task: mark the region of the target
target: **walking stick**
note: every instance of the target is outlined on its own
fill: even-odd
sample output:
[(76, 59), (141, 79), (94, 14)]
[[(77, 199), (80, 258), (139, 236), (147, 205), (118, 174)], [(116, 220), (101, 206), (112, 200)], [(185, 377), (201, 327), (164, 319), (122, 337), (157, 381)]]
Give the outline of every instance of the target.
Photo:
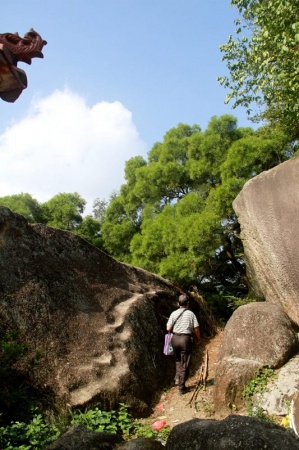
[(196, 393), (199, 389), (203, 379), (203, 365), (201, 365), (200, 370), (200, 372), (199, 377), (194, 390), (190, 399), (188, 403), (186, 404), (190, 404), (190, 408), (192, 405), (192, 403)]
[[(206, 382), (208, 374), (208, 352), (206, 349), (206, 351), (203, 368), (202, 383), (204, 390), (206, 389)], [(194, 404), (195, 402), (199, 392), (199, 389), (198, 389), (195, 394), (193, 400)]]
[(204, 369), (203, 379), (204, 391), (206, 388), (206, 383), (208, 375), (208, 350), (206, 350), (205, 358)]
[(202, 364), (200, 368), (200, 373), (199, 378), (195, 387), (195, 389), (188, 403), (186, 404), (190, 404), (190, 407), (192, 407), (192, 402), (195, 402), (196, 399), (199, 391), (202, 386), (206, 389), (206, 382), (208, 374), (208, 351), (206, 350), (204, 362)]

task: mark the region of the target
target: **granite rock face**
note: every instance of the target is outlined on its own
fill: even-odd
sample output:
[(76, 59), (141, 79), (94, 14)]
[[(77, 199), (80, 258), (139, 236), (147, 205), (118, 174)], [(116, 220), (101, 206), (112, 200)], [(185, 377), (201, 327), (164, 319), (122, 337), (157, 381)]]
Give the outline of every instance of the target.
[(241, 238), (243, 243), (246, 260), (248, 275), (256, 292), (268, 302), (281, 306), (295, 323), (299, 326), (299, 242), (298, 238), (299, 214), (299, 158), (297, 157), (283, 163), (268, 171), (264, 172), (247, 182), (234, 201), (233, 206), (241, 226)]
[(257, 302), (245, 305), (238, 308), (227, 323), (223, 334), (215, 377), (214, 406), (218, 414), (230, 412), (229, 405), (234, 405), (238, 408), (244, 406), (243, 390), (257, 370), (265, 366), (273, 368), (280, 368), (298, 351), (299, 347), (297, 335), (292, 326), (292, 322), (281, 307), (265, 302)]
[(149, 438), (137, 438), (128, 442), (128, 443), (121, 447), (121, 450), (161, 450), (165, 449), (165, 448), (162, 443), (156, 440)]
[(166, 444), (166, 450), (241, 450), (280, 450), (284, 449), (293, 450), (299, 450), (299, 442), (293, 434), (287, 430), (273, 423), (267, 422), (262, 419), (234, 415), (230, 415), (224, 420), (220, 421), (209, 419), (195, 419), (176, 426), (172, 430)]
[(298, 396), (299, 376), (299, 356), (298, 353), (295, 357), (290, 359), (281, 369), (276, 372), (276, 377), (271, 379), (267, 385), (267, 387), (263, 392), (255, 394), (253, 401), (254, 405), (268, 412), (269, 415), (278, 415), (282, 416), (290, 413), (290, 405), (295, 396)]
[[(297, 238), (299, 219), (299, 158), (294, 158), (268, 171), (264, 172), (247, 182), (233, 203), (241, 228), (241, 237), (244, 249), (247, 274), (254, 291), (264, 302), (250, 304), (237, 309), (227, 324), (223, 336), (220, 357), (216, 372), (215, 407), (218, 411), (228, 409), (228, 404), (243, 405), (242, 391), (258, 369), (266, 365), (277, 369), (282, 367), (293, 356), (298, 352), (299, 298), (299, 242)], [(280, 408), (284, 408), (283, 403), (294, 389), (291, 385), (278, 400)]]
[(297, 335), (292, 326), (292, 322), (282, 308), (276, 306), (265, 302), (254, 302), (242, 306), (237, 309), (227, 323), (224, 331), (219, 354), (219, 359), (229, 358), (239, 358), (257, 361), (262, 366), (267, 365), (274, 368), (279, 368), (291, 358), (299, 349)]
[(151, 438), (136, 438), (124, 444), (117, 435), (89, 431), (81, 425), (74, 425), (54, 443), (45, 450), (71, 450), (75, 449), (86, 450), (157, 450), (165, 448), (165, 450), (263, 450), (299, 450), (299, 440), (292, 431), (261, 419), (251, 417), (231, 415), (224, 420), (202, 419), (193, 419), (176, 426), (171, 431), (165, 446), (161, 443)]
[(0, 330), (18, 332), (21, 341), (28, 346), (30, 356), (34, 357), (37, 350), (41, 350), (43, 356), (31, 374), (33, 384), (49, 391), (54, 396), (71, 406), (86, 406), (101, 405), (108, 408), (119, 402), (123, 402), (141, 412), (148, 407), (157, 389), (164, 385), (168, 376), (172, 377), (173, 362), (166, 358), (162, 352), (166, 320), (172, 310), (177, 307), (177, 290), (170, 282), (146, 271), (118, 262), (79, 237), (71, 233), (37, 224), (31, 226), (22, 216), (12, 213), (8, 208), (0, 207)]
[(85, 450), (112, 450), (116, 449), (121, 441), (120, 437), (116, 435), (112, 434), (96, 432), (90, 430), (81, 425), (75, 425), (72, 427), (57, 440), (52, 444), (45, 449), (48, 450), (72, 450), (76, 449)]

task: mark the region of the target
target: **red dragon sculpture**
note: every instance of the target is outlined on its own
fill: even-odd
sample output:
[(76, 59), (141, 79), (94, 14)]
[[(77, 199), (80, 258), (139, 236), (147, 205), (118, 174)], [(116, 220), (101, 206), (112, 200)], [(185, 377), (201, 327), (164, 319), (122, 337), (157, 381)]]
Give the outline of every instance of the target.
[(14, 102), (19, 96), (23, 89), (27, 88), (27, 78), (25, 72), (17, 67), (17, 63), (20, 61), (30, 65), (33, 57), (43, 58), (42, 48), (48, 43), (32, 28), (21, 38), (18, 33), (8, 33), (0, 34), (0, 99), (10, 102)]

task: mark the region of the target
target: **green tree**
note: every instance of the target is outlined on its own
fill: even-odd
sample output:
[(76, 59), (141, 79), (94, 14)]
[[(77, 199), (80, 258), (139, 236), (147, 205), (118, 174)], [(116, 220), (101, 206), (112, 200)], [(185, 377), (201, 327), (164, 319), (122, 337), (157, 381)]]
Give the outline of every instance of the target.
[(130, 251), (130, 242), (134, 235), (139, 230), (138, 220), (135, 222), (136, 213), (131, 213), (126, 211), (126, 198), (121, 194), (110, 202), (105, 215), (105, 219), (101, 230), (103, 236), (105, 249), (114, 257), (124, 262), (131, 262)]
[(41, 213), (40, 208), (41, 206), (39, 202), (35, 199), (28, 193), (23, 193), (2, 197), (0, 199), (0, 205), (7, 207), (12, 211), (19, 214), (24, 216), (30, 223), (39, 222), (41, 221)]
[(94, 218), (101, 223), (103, 223), (105, 216), (106, 211), (109, 203), (105, 199), (97, 198), (93, 203), (93, 210), (92, 208)]
[(227, 43), (220, 46), (221, 52), (229, 70), (229, 76), (219, 77), (220, 83), (230, 90), (225, 102), (234, 101), (233, 108), (241, 105), (247, 108), (248, 114), (253, 113), (251, 108), (254, 102), (259, 109), (255, 117), (268, 120), (272, 123), (279, 122), (292, 138), (298, 138), (299, 132), (299, 110), (298, 106), (299, 86), (299, 70), (298, 66), (299, 50), (299, 2), (291, 0), (232, 0), (231, 5), (237, 8), (241, 16), (236, 22), (237, 27), (235, 31), (235, 36), (231, 35)]
[(273, 127), (264, 127), (254, 132), (251, 128), (237, 128), (237, 119), (229, 115), (213, 117), (204, 132), (199, 127), (180, 124), (165, 134), (163, 141), (154, 145), (148, 156), (148, 162), (134, 158), (127, 163), (126, 178), (128, 182), (121, 187), (119, 195), (109, 204), (102, 229), (105, 246), (111, 254), (119, 259), (161, 275), (186, 288), (195, 285), (207, 296), (214, 301), (225, 295), (238, 295), (247, 293), (246, 277), (242, 257), (242, 246), (238, 236), (238, 222), (232, 207), (232, 202), (248, 179), (284, 161), (293, 155), (293, 147), (282, 131)]
[(72, 231), (78, 227), (82, 223), (83, 219), (82, 215), (86, 204), (86, 201), (77, 193), (59, 193), (47, 202), (46, 202), (41, 205), (41, 209), (43, 220), (47, 225), (66, 230)]
[(179, 124), (178, 127), (174, 128), (167, 132), (162, 143), (156, 143), (153, 148), (149, 153), (148, 158), (149, 164), (145, 164), (136, 170), (136, 180), (134, 188), (135, 195), (144, 202), (153, 201), (159, 202), (161, 206), (178, 200), (188, 193), (195, 182), (192, 178), (186, 165), (189, 158), (188, 153), (188, 146), (193, 136), (201, 133), (200, 129), (197, 125), (191, 126), (184, 124)]
[(132, 158), (125, 163), (125, 176), (126, 184), (122, 185), (119, 195), (115, 192), (111, 195), (111, 200), (105, 214), (105, 219), (102, 227), (102, 231), (105, 249), (116, 258), (125, 262), (130, 262), (131, 258), (129, 249), (131, 240), (136, 232), (140, 229), (140, 225), (142, 206), (142, 202), (134, 190), (136, 183), (136, 173), (143, 167), (147, 165), (146, 161), (140, 156)]
[(101, 222), (90, 215), (89, 215), (84, 218), (79, 226), (73, 230), (74, 233), (80, 236), (90, 242), (98, 248), (102, 249), (103, 250), (104, 249), (103, 245), (103, 241), (101, 233)]

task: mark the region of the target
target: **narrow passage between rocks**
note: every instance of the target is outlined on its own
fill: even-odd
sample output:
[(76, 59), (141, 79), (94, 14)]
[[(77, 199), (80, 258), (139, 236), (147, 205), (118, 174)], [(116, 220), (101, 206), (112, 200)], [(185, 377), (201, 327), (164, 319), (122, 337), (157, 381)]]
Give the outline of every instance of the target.
[[(193, 351), (190, 369), (190, 376), (186, 383), (187, 391), (185, 395), (179, 395), (177, 385), (172, 387), (166, 391), (158, 398), (152, 414), (150, 418), (151, 424), (158, 420), (165, 420), (167, 425), (172, 427), (180, 423), (196, 418), (214, 418), (213, 395), (215, 373), (222, 333), (220, 330), (214, 338), (202, 340), (202, 344)], [(208, 374), (205, 387), (200, 384), (195, 400), (190, 404), (190, 400), (195, 389), (200, 375), (200, 370), (206, 350), (208, 351)], [(173, 358), (173, 356), (164, 356), (168, 358)]]

